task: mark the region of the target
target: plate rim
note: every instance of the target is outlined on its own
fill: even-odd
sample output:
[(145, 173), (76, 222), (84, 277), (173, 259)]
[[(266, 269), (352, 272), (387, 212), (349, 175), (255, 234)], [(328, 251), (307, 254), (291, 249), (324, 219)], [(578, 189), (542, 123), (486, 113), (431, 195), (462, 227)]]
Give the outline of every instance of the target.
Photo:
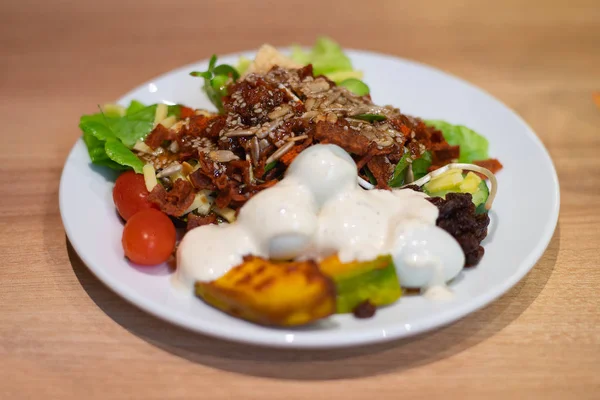
[[(95, 266), (93, 261), (82, 251), (68, 222), (67, 209), (64, 203), (66, 194), (65, 172), (68, 162), (83, 144), (81, 137), (77, 139), (63, 165), (59, 186), (59, 209), (65, 232), (71, 245), (85, 265), (102, 283), (116, 294), (138, 308), (158, 318), (190, 331), (234, 342), (276, 348), (299, 348), (303, 349), (336, 348), (387, 342), (416, 335), (448, 325), (486, 306), (507, 292), (527, 274), (537, 263), (545, 252), (556, 230), (560, 209), (560, 186), (555, 166), (547, 149), (531, 127), (516, 111), (483, 89), (463, 79), (445, 71), (414, 60), (407, 59), (390, 54), (349, 48), (343, 50), (352, 58), (352, 54), (378, 58), (384, 58), (392, 61), (405, 63), (453, 79), (486, 97), (490, 101), (510, 111), (547, 160), (551, 170), (551, 182), (554, 188), (554, 194), (551, 214), (547, 220), (546, 225), (538, 243), (520, 263), (518, 269), (509, 277), (476, 298), (478, 302), (469, 302), (423, 321), (417, 329), (400, 328), (401, 323), (386, 331), (384, 335), (370, 331), (345, 332), (325, 338), (320, 338), (316, 343), (313, 339), (286, 341), (284, 332), (279, 332), (279, 340), (273, 341), (272, 335), (253, 335), (242, 337), (226, 328), (220, 329), (216, 323), (193, 324), (177, 315), (162, 311), (162, 308), (148, 302), (145, 297), (129, 290), (127, 285), (122, 284)], [(155, 81), (183, 71), (190, 70), (197, 64), (209, 62), (207, 58), (170, 70), (140, 84), (120, 97), (117, 102), (121, 102), (143, 88)], [(251, 54), (255, 51), (242, 51), (221, 55), (222, 58), (230, 58), (245, 54)], [(277, 48), (286, 51), (287, 47)], [(273, 329), (272, 334), (278, 331)]]

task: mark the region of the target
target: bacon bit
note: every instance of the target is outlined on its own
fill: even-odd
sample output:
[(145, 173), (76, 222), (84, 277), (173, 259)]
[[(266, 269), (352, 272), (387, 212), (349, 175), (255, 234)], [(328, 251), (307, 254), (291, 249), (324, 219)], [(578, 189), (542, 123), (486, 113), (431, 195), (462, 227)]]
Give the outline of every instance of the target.
[(158, 205), (161, 210), (162, 211), (169, 215), (176, 216), (181, 216), (188, 208), (194, 200), (195, 194), (192, 186), (190, 182), (184, 179), (179, 179), (175, 181), (171, 190), (167, 192), (162, 185), (157, 185), (148, 196), (148, 200), (153, 203)]
[(197, 227), (217, 223), (217, 217), (213, 212), (205, 216), (199, 216), (191, 212), (188, 216), (187, 224), (186, 228), (186, 232), (192, 229)]
[(165, 140), (171, 140), (175, 139), (175, 134), (161, 124), (158, 124), (145, 139), (145, 143), (154, 150), (161, 146)]
[(499, 160), (492, 158), (490, 158), (491, 159), (473, 161), (473, 164), (480, 166), (489, 170), (494, 174), (501, 170), (503, 166), (499, 161)]
[(180, 118), (183, 119), (195, 116), (195, 111), (191, 108), (184, 106), (180, 106)]
[(211, 190), (215, 190), (216, 186), (213, 184), (211, 179), (202, 173), (204, 172), (199, 169), (188, 175), (188, 177), (193, 186), (198, 190), (205, 190), (203, 189)]
[(371, 172), (375, 178), (377, 182), (377, 188), (384, 189), (388, 189), (390, 188), (388, 184), (389, 178), (390, 178), (394, 168), (387, 157), (383, 155), (377, 155), (372, 158), (367, 164)]
[(230, 192), (234, 189), (231, 187), (227, 188), (229, 189), (219, 191), (216, 198), (215, 199), (215, 205), (220, 208), (224, 208), (228, 206), (231, 202), (232, 198), (232, 193)]
[(440, 146), (442, 148), (434, 148), (439, 146), (436, 146), (435, 145), (431, 151), (432, 153), (432, 163), (440, 166), (445, 165), (458, 159), (460, 154), (460, 146), (449, 146), (446, 142), (446, 146)]
[(301, 80), (302, 80), (307, 77), (313, 77), (313, 68), (312, 64), (309, 64), (298, 70), (298, 75), (300, 79)]
[(315, 139), (324, 144), (335, 144), (343, 148), (348, 152), (359, 155), (365, 155), (372, 141), (368, 139), (368, 138), (352, 129), (344, 130), (344, 126), (348, 126), (348, 123), (343, 120), (339, 120), (335, 123), (332, 123), (321, 121), (316, 124), (315, 134), (314, 135)]

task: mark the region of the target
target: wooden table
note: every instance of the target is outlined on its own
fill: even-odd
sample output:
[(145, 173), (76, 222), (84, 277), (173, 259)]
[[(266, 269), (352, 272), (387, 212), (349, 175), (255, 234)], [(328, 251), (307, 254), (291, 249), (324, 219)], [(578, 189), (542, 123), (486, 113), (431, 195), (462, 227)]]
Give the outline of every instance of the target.
[[(600, 90), (600, 8), (596, 0), (483, 2), (472, 0), (457, 2), (346, 1), (334, 6), (322, 1), (252, 2), (222, 1), (144, 2), (107, 0), (106, 1), (4, 1), (0, 6), (0, 87), (2, 135), (0, 178), (0, 399), (36, 398), (51, 399), (190, 399), (360, 399), (365, 398), (600, 399), (600, 195), (600, 109), (592, 100), (592, 92)], [(184, 331), (145, 314), (110, 292), (83, 265), (66, 240), (58, 210), (57, 193), (62, 164), (78, 135), (78, 117), (158, 74), (213, 54), (255, 48), (266, 40), (276, 45), (312, 42), (317, 33), (328, 33), (347, 46), (385, 52), (427, 63), (464, 78), (492, 93), (520, 113), (541, 137), (555, 161), (561, 183), (562, 206), (559, 225), (545, 255), (528, 276), (499, 301), (449, 327), (408, 340), (360, 349), (306, 352), (266, 350), (223, 342)], [(535, 171), (523, 171), (523, 179), (535, 179)]]

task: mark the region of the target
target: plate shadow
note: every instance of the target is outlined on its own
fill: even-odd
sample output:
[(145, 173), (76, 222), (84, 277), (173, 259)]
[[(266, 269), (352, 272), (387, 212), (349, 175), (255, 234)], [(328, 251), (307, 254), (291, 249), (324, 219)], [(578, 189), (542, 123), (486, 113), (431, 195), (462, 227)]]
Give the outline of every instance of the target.
[(545, 253), (529, 274), (504, 295), (488, 306), (446, 327), (410, 338), (380, 344), (349, 348), (325, 350), (308, 350), (274, 349), (224, 341), (185, 330), (147, 314), (121, 298), (100, 282), (83, 263), (67, 240), (67, 251), (74, 273), (84, 289), (99, 308), (116, 322), (135, 335), (161, 349), (192, 362), (235, 373), (270, 378), (296, 380), (333, 380), (375, 375), (414, 368), (453, 356), (492, 337), (516, 319), (533, 303), (548, 281), (555, 267), (560, 246), (560, 223)]

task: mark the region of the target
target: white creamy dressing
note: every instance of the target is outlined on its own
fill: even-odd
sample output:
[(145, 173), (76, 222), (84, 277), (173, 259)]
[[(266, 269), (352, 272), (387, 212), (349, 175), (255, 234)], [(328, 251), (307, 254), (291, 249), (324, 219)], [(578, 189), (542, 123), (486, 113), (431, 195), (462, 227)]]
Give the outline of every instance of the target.
[(262, 191), (249, 200), (241, 209), (237, 220), (233, 224), (209, 225), (196, 228), (187, 233), (179, 246), (175, 280), (190, 290), (196, 281), (209, 281), (217, 279), (242, 262), (243, 256), (251, 254), (272, 259), (321, 259), (337, 253), (342, 262), (371, 260), (382, 254), (391, 254), (402, 286), (422, 289), (423, 293), (433, 298), (443, 298), (450, 293), (444, 284), (460, 272), (464, 264), (464, 255), (459, 245), (452, 236), (435, 225), (439, 210), (426, 199), (426, 194), (409, 190), (365, 190), (359, 187), (355, 161), (342, 149), (335, 145), (315, 145), (301, 152), (288, 169), (284, 179), (274, 186)]

